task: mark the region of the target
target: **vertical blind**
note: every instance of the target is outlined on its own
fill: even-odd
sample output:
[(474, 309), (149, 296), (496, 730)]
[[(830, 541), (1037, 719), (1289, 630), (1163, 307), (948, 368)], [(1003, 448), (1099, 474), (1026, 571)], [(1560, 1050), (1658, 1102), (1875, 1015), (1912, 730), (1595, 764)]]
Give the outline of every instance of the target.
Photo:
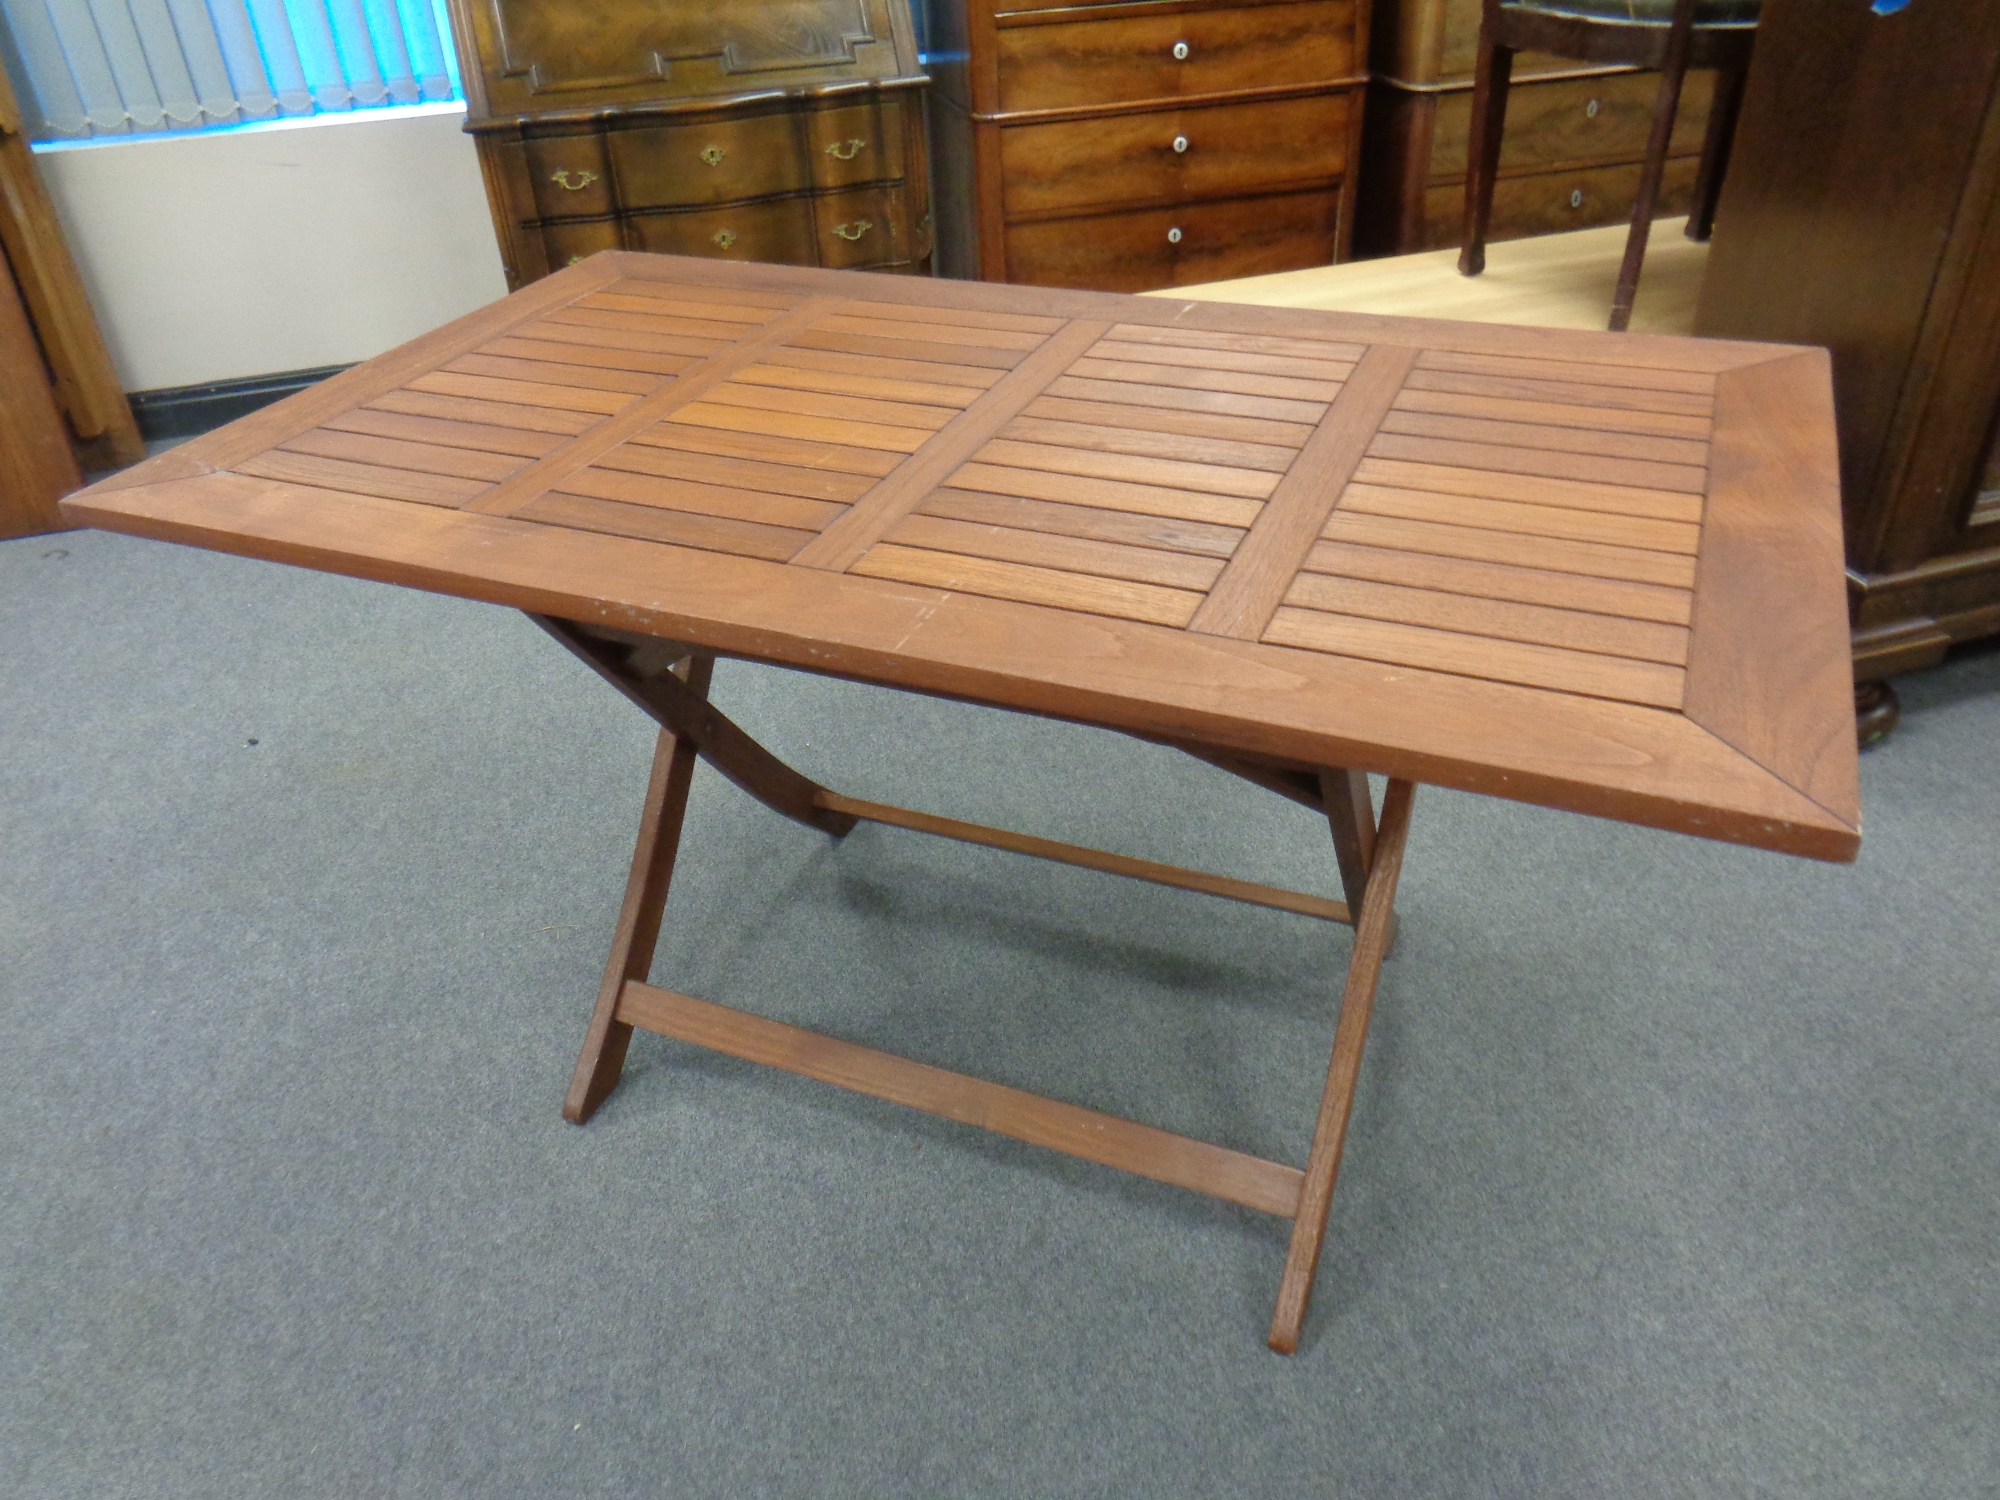
[(458, 97), (457, 70), (442, 0), (0, 0), (11, 59), (36, 139), (69, 139), (203, 128), (335, 111), (449, 100)]

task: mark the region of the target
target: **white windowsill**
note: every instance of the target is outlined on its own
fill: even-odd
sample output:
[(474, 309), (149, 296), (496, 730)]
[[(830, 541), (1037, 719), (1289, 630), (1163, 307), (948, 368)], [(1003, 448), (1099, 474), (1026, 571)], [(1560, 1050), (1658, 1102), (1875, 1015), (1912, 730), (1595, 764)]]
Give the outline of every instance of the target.
[(99, 136), (84, 139), (32, 142), (31, 151), (40, 154), (95, 150), (108, 147), (125, 147), (157, 142), (183, 142), (193, 139), (234, 137), (246, 134), (393, 121), (440, 114), (464, 114), (466, 106), (462, 99), (401, 106), (371, 107), (223, 126), (210, 126), (197, 129)]

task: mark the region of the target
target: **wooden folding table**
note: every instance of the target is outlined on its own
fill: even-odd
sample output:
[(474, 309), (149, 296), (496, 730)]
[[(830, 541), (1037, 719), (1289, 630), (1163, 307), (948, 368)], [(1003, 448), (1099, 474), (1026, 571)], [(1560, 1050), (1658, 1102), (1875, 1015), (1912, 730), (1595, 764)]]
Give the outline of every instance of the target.
[[(1294, 1225), (1269, 1343), (1294, 1349), (1309, 1297), (1403, 859), (1414, 782), (1422, 781), (1828, 860), (1856, 855), (1859, 815), (1828, 360), (1811, 349), (1324, 314), (609, 253), (66, 500), (74, 521), (523, 608), (663, 726), (614, 947), (564, 1112), (582, 1123), (614, 1087), (635, 1025), (1289, 1217)], [(1317, 1129), (1303, 1170), (853, 1045), (653, 986), (648, 975), (696, 760), (779, 812), (835, 837), (870, 819), (1354, 924), (1356, 932)], [(840, 796), (775, 759), (707, 700), (715, 658), (735, 657), (1100, 726), (1178, 748), (1326, 814), (1343, 901), (1187, 871)], [(1366, 773), (1389, 777), (1378, 821)]]

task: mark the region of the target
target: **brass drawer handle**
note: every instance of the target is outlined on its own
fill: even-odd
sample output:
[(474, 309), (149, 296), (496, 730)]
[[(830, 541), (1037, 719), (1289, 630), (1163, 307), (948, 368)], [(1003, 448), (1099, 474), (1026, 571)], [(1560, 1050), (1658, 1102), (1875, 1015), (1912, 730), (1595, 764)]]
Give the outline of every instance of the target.
[(729, 250), (736, 242), (737, 237), (734, 232), (725, 228), (716, 232), (711, 238), (713, 243), (723, 250)]
[(569, 169), (557, 169), (551, 173), (551, 180), (568, 191), (578, 191), (598, 180), (596, 174), (586, 170), (579, 170), (575, 175), (576, 180), (572, 181)]
[(869, 144), (864, 139), (851, 138), (843, 142), (836, 142), (825, 147), (825, 154), (841, 161), (850, 161)]
[(871, 230), (873, 224), (865, 218), (834, 226), (833, 233), (845, 240), (852, 242), (857, 241)]
[(700, 159), (709, 166), (716, 167), (720, 165), (724, 159), (726, 154), (724, 148), (713, 144), (702, 149), (699, 154)]

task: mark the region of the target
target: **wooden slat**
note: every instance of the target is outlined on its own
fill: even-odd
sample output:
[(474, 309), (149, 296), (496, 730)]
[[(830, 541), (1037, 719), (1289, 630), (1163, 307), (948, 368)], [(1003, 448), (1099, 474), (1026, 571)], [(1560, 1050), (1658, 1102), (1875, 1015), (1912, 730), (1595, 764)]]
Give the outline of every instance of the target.
[(1684, 672), (1679, 668), (1609, 656), (1520, 643), (1286, 606), (1279, 609), (1263, 637), (1265, 641), (1366, 659), (1667, 709), (1680, 707)]
[(961, 328), (999, 330), (1045, 337), (1058, 331), (1064, 326), (1067, 318), (1015, 313), (1005, 313), (956, 307), (945, 308), (872, 300), (851, 300), (845, 304), (846, 315), (892, 320), (898, 323), (911, 322), (948, 325)]
[(938, 432), (919, 455), (887, 477), (797, 558), (799, 565), (836, 571), (844, 570), (871, 547), (899, 519), (913, 511), (995, 431), (1006, 424), (1060, 370), (1101, 333), (1103, 324), (1077, 321), (1051, 336), (992, 388)]
[(913, 321), (835, 313), (820, 320), (818, 328), (830, 332), (913, 341), (944, 346), (1005, 350), (1025, 353), (1039, 346), (1047, 332), (1023, 332), (963, 325), (957, 321)]
[(734, 519), (816, 533), (845, 510), (843, 505), (805, 498), (664, 478), (621, 470), (590, 467), (570, 473), (560, 482), (565, 493)]
[(1693, 555), (1699, 543), (1700, 528), (1687, 524), (1479, 498), (1357, 483), (1350, 484), (1339, 500), (1341, 511), (1388, 516), (1445, 524)]
[(1693, 594), (1688, 590), (1524, 567), (1321, 540), (1308, 555), (1304, 568), (1313, 572), (1470, 596), (1475, 599), (1504, 600), (1684, 626), (1691, 622)]
[(617, 1012), (619, 1019), (666, 1036), (815, 1079), (1283, 1217), (1295, 1212), (1301, 1174), (1295, 1169), (1079, 1107), (916, 1062), (632, 981), (625, 985)]
[(486, 481), (443, 476), (274, 449), (236, 464), (235, 472), (390, 499), (456, 507), (490, 489)]
[(364, 409), (429, 417), (480, 425), (517, 429), (533, 433), (571, 436), (587, 431), (602, 419), (596, 414), (519, 405), (454, 396), (441, 396), (413, 390), (392, 390), (370, 399)]
[(1275, 446), (1295, 451), (1302, 446), (1313, 430), (1311, 423), (1269, 420), (1202, 411), (1172, 410), (1113, 402), (1044, 396), (1029, 404), (1023, 416), (1159, 432), (1167, 432)]
[(1224, 348), (1190, 348), (1179, 344), (1127, 343), (1106, 339), (1093, 352), (1092, 358), (1108, 361), (1130, 362), (1212, 372), (1239, 372), (1337, 384), (1351, 376), (1354, 362), (1292, 358)]
[(341, 431), (428, 444), (461, 448), (479, 452), (535, 458), (561, 444), (562, 434), (525, 431), (514, 428), (366, 408), (361, 408), (328, 419), (320, 431)]
[(1286, 596), (1285, 603), (1327, 612), (1681, 666), (1686, 664), (1688, 631), (1682, 626), (1379, 583), (1307, 572), (1301, 573)]
[(1193, 621), (1192, 628), (1203, 633), (1258, 639), (1325, 523), (1410, 368), (1414, 350), (1384, 344), (1370, 349), (1256, 521)]
[(1708, 395), (1714, 390), (1715, 376), (1712, 370), (1667, 368), (1636, 362), (1585, 362), (1580, 360), (1452, 351), (1434, 348), (1425, 350), (1418, 360), (1418, 369), (1459, 373), (1573, 382), (1578, 384)]
[(1039, 858), (1341, 923), (1352, 923), (1349, 904), (1319, 896), (1144, 860), (821, 791), (815, 802), (825, 809), (874, 822)]
[(1310, 425), (1323, 418), (1328, 403), (1251, 395), (1215, 390), (1086, 378), (1070, 375), (1049, 384), (1049, 396), (1078, 398), (1105, 403), (1193, 413), (1218, 413)]
[(1684, 555), (1370, 515), (1336, 509), (1323, 530), (1323, 537), (1331, 541), (1525, 567), (1688, 590), (1695, 585), (1695, 558)]
[(770, 386), (794, 390), (875, 398), (881, 400), (927, 404), (931, 406), (962, 409), (983, 394), (987, 385), (967, 386), (763, 363), (739, 372), (734, 383)]
[(1004, 375), (1004, 369), (930, 360), (896, 358), (872, 354), (858, 354), (815, 348), (803, 348), (794, 344), (767, 352), (763, 365), (831, 372), (840, 372), (897, 380), (932, 383), (953, 387), (989, 388)]
[(1270, 473), (1215, 465), (1146, 458), (998, 439), (985, 445), (975, 457), (983, 463), (1042, 469), (1079, 476), (1159, 486), (1182, 488), (1199, 492), (1264, 500), (1279, 483), (1279, 476)]
[(817, 317), (832, 299), (816, 298), (803, 302), (649, 396), (634, 399), (624, 410), (518, 473), (482, 498), (475, 508), (491, 514), (505, 514), (548, 490), (560, 487), (560, 480), (663, 419), (675, 415), (740, 369), (756, 362), (763, 350), (780, 343)]
[(1138, 514), (1247, 529), (1261, 509), (1261, 501), (992, 464), (975, 462), (964, 465), (951, 476), (952, 487)]
[(1688, 415), (1486, 395), (1473, 395), (1406, 385), (1395, 406), (1399, 410), (1537, 424), (1707, 441), (1713, 423), (1707, 415)]
[(527, 359), (476, 350), (441, 367), (448, 372), (489, 376), (504, 379), (637, 395), (647, 393), (659, 386), (663, 377), (637, 372), (555, 361)]
[(746, 408), (918, 429), (932, 433), (949, 421), (962, 407), (930, 405), (733, 381), (712, 389), (704, 399), (709, 402)]
[(1176, 366), (1092, 357), (1078, 361), (1069, 372), (1074, 377), (1205, 391), (1233, 392), (1237, 394), (1326, 403), (1332, 401), (1338, 393), (1340, 382), (1228, 371), (1188, 369)]
[(574, 306), (613, 311), (636, 311), (653, 315), (739, 325), (730, 337), (736, 337), (769, 320), (776, 309), (734, 304), (654, 296), (649, 293), (633, 293), (609, 289), (580, 298)]
[(626, 328), (566, 324), (541, 320), (524, 326), (516, 331), (519, 336), (541, 342), (553, 342), (579, 347), (646, 353), (674, 357), (704, 358), (728, 346), (728, 341), (714, 338), (694, 338)]
[(848, 569), (854, 574), (1155, 624), (1185, 626), (1203, 596), (1193, 591), (1087, 576), (1044, 568), (929, 551), (883, 543), (873, 547)]
[(930, 495), (920, 513), (970, 522), (1131, 545), (1166, 549), (1221, 559), (1229, 558), (1245, 533), (1242, 529), (1148, 515), (1137, 515), (1108, 509), (944, 488)]
[(1109, 337), (1120, 342), (1217, 349), (1354, 363), (1366, 352), (1367, 344), (1331, 339), (1203, 330), (1186, 326), (1159, 327), (1120, 322), (1111, 329)]
[(632, 441), (611, 450), (598, 458), (595, 467), (617, 469), (706, 484), (715, 484), (847, 504), (856, 499), (870, 487), (871, 476), (715, 455), (681, 452)]
[(945, 362), (1007, 370), (1019, 363), (1021, 356), (1017, 351), (962, 345), (944, 345), (907, 338), (880, 337), (815, 327), (792, 340), (793, 347), (924, 362)]
[(1727, 372), (1718, 379), (1719, 409), (1713, 462), (1715, 477), (1699, 560), (1701, 589), (1696, 601), (1686, 708), (1690, 718), (1859, 831), (1859, 790), (1848, 690), (1852, 670), (1847, 641), (1839, 478), (1827, 353), (1814, 349), (1746, 372)]
[(404, 389), (441, 395), (467, 397), (501, 403), (605, 415), (615, 414), (636, 399), (625, 393), (587, 390), (551, 384), (436, 371), (414, 378)]
[(660, 375), (676, 374), (696, 361), (694, 355), (666, 354), (510, 336), (494, 340), (475, 352), (564, 365)]
[(1456, 373), (1418, 368), (1406, 383), (1406, 390), (1458, 394), (1479, 399), (1508, 399), (1534, 403), (1566, 403), (1606, 412), (1653, 413), (1700, 419), (1711, 416), (1714, 402), (1710, 394), (1660, 391), (1580, 382)]
[(634, 332), (681, 338), (709, 338), (728, 345), (746, 333), (744, 325), (731, 321), (659, 315), (641, 311), (603, 310), (581, 305), (573, 305), (549, 312), (543, 323), (622, 332)]
[(1591, 483), (1542, 476), (1502, 474), (1491, 471), (1370, 457), (1363, 460), (1354, 477), (1359, 482), (1469, 496), (1690, 523), (1700, 522), (1703, 502), (1700, 494)]
[(1682, 438), (1660, 437), (1570, 426), (1555, 426), (1414, 411), (1393, 411), (1385, 417), (1382, 431), (1418, 437), (1456, 440), (1694, 466), (1705, 466), (1707, 442)]
[(888, 473), (904, 460), (901, 454), (776, 436), (679, 426), (663, 422), (634, 434), (630, 443), (683, 452), (742, 458), (803, 468), (821, 468), (842, 473), (879, 477)]
[(1706, 470), (1699, 467), (1526, 449), (1482, 443), (1402, 436), (1394, 433), (1380, 433), (1368, 449), (1371, 456), (1498, 472), (1536, 475), (1634, 487), (1684, 491), (1699, 494), (1706, 488)]
[(998, 436), (1010, 440), (1211, 465), (1285, 473), (1297, 455), (1297, 449), (1184, 434), (1022, 416), (1004, 427)]
[(607, 284), (602, 289), (606, 294), (642, 296), (669, 303), (679, 302), (715, 309), (717, 316), (741, 317), (746, 320), (767, 318), (774, 313), (787, 310), (800, 299), (796, 292), (779, 293), (737, 286), (717, 287), (668, 279), (656, 280), (628, 276)]
[(735, 520), (556, 492), (539, 496), (516, 513), (522, 520), (773, 561), (784, 561), (813, 534)]
[(524, 457), (360, 434), (336, 429), (320, 428), (296, 436), (280, 446), (281, 451), (315, 455), (431, 474), (479, 480), (490, 483), (506, 478), (525, 464)]
[(966, 556), (1021, 563), (1049, 569), (1204, 591), (1212, 585), (1223, 564), (1219, 560), (1183, 553), (960, 521), (928, 515), (907, 516), (886, 534), (886, 542)]
[(718, 404), (704, 399), (674, 411), (666, 420), (672, 423), (752, 433), (764, 433), (806, 441), (814, 441), (907, 454), (914, 452), (932, 436), (930, 430), (841, 420)]

